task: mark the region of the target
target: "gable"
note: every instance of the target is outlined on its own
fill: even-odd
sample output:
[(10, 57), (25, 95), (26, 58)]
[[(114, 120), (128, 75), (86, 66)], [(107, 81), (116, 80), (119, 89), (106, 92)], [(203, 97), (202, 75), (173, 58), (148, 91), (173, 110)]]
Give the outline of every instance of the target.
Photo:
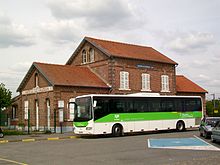
[(35, 84), (35, 75), (39, 76), (38, 77), (38, 87), (45, 87), (50, 86), (52, 85), (50, 81), (41, 73), (38, 68), (37, 68), (35, 63), (34, 62), (23, 79), (19, 86), (17, 90), (17, 92), (20, 92), (24, 90), (28, 90), (32, 89), (36, 87)]
[[(95, 50), (94, 51), (94, 62), (106, 60), (108, 59), (108, 55), (107, 57), (106, 54), (101, 51), (96, 47), (90, 43), (86, 41), (84, 41), (76, 50), (70, 58), (68, 62), (66, 63), (69, 65), (74, 65), (76, 66), (83, 65), (83, 51), (85, 51), (88, 57), (89, 55), (90, 48), (91, 49)], [(88, 63), (90, 63), (89, 61)], [(86, 62), (85, 64), (87, 64)]]
[(177, 65), (177, 63), (161, 53), (151, 47), (149, 47), (137, 45), (130, 44), (104, 40), (87, 37), (86, 36), (77, 48), (66, 64), (71, 64), (77, 53), (78, 52), (80, 51), (83, 45), (86, 41), (90, 43), (92, 45), (97, 49), (108, 57), (113, 57), (124, 58), (140, 60), (151, 61), (170, 64)]
[[(40, 76), (41, 75), (48, 81), (47, 85), (54, 86), (66, 86), (87, 87), (109, 88), (109, 86), (101, 79), (87, 67), (81, 67), (66, 65), (49, 64), (41, 63), (33, 63), (33, 64), (20, 85), (17, 91), (21, 91), (27, 83), (34, 84), (36, 84), (32, 81), (31, 81), (34, 74), (31, 73), (35, 73), (34, 70), (38, 70)], [(33, 87), (33, 84), (32, 86), (29, 87)], [(43, 84), (46, 85), (46, 83)]]

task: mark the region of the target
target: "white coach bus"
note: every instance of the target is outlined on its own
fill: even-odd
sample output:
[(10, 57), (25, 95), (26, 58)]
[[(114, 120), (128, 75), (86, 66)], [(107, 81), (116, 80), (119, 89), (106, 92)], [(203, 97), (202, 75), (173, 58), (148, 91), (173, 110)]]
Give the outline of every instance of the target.
[(178, 131), (182, 131), (188, 128), (194, 127), (198, 125), (203, 115), (202, 102), (201, 97), (197, 96), (171, 96), (151, 95), (147, 96), (143, 95), (102, 95), (97, 94), (93, 95), (87, 95), (76, 97), (74, 104), (75, 106), (75, 110), (73, 126), (74, 126), (74, 133), (79, 135), (88, 134), (92, 135), (105, 134), (111, 134), (115, 136), (120, 136), (125, 133), (134, 132), (140, 132), (154, 130), (158, 130), (175, 129)]

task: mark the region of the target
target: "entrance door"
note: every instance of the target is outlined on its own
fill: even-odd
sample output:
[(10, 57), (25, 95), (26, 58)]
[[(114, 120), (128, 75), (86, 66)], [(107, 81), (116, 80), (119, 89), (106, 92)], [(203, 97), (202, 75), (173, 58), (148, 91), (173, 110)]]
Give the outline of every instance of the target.
[(35, 100), (35, 104), (36, 114), (36, 130), (39, 130), (39, 109), (38, 102), (39, 101)]
[(50, 130), (50, 100), (48, 99), (46, 100), (47, 112), (47, 129)]

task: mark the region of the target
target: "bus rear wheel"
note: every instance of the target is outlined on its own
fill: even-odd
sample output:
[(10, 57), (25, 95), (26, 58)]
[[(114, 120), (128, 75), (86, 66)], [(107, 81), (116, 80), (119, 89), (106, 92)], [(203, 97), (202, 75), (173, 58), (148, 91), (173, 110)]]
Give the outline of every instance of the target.
[(176, 130), (180, 132), (180, 131), (184, 131), (185, 129), (185, 125), (183, 121), (178, 121), (176, 125)]
[(119, 124), (115, 124), (112, 128), (112, 135), (116, 137), (122, 136), (123, 132), (123, 127)]

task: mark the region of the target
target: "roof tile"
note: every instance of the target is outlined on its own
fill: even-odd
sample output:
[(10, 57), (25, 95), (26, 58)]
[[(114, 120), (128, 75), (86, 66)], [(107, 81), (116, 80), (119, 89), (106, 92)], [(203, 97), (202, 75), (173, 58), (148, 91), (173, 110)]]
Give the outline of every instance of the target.
[(49, 64), (41, 63), (37, 63), (35, 62), (34, 64), (53, 84), (54, 85), (73, 86), (90, 87), (94, 87), (109, 88), (109, 86), (102, 80), (96, 75), (88, 68), (86, 67), (80, 67), (65, 65)]
[(130, 44), (117, 42), (104, 40), (92, 38), (90, 37), (85, 37), (85, 40), (92, 43), (99, 48), (103, 50), (109, 54), (116, 57), (127, 58), (145, 60), (150, 61), (154, 61), (159, 62), (172, 64), (177, 65), (177, 63), (161, 53), (151, 47), (149, 47), (137, 45)]
[(185, 76), (181, 75), (176, 75), (176, 88), (177, 92), (185, 92), (200, 93), (208, 93), (207, 91), (187, 78)]

